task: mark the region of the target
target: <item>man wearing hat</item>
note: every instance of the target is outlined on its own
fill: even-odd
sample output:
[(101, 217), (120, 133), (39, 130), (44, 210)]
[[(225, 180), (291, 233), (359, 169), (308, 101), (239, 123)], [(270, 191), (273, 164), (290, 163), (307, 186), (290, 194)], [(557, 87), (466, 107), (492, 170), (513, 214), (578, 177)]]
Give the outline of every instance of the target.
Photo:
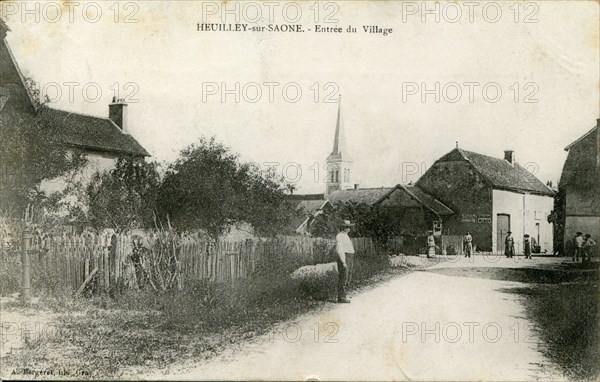
[(350, 280), (354, 263), (354, 259), (353, 259), (355, 251), (351, 240), (348, 234), (350, 230), (354, 225), (348, 220), (344, 220), (340, 226), (340, 231), (336, 237), (336, 251), (338, 256), (337, 260), (338, 274), (338, 303), (350, 303), (350, 301), (347, 297), (346, 293), (348, 284)]
[(510, 258), (514, 256), (515, 249), (514, 244), (514, 240), (512, 236), (512, 232), (508, 230), (505, 240), (505, 254), (507, 258)]

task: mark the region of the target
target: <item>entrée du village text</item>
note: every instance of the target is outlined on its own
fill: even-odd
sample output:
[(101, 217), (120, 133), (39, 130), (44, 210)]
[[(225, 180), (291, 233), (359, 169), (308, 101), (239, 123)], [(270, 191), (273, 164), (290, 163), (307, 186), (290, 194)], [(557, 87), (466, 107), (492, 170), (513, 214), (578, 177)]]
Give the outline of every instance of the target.
[(239, 23), (197, 23), (197, 32), (270, 32), (293, 33), (311, 32), (336, 34), (337, 33), (357, 33), (360, 31), (364, 33), (377, 34), (385, 36), (392, 33), (392, 28), (386, 28), (376, 25), (364, 25), (360, 27), (349, 26), (345, 28), (328, 26), (314, 25), (314, 27), (305, 29), (302, 24), (269, 24), (262, 26)]

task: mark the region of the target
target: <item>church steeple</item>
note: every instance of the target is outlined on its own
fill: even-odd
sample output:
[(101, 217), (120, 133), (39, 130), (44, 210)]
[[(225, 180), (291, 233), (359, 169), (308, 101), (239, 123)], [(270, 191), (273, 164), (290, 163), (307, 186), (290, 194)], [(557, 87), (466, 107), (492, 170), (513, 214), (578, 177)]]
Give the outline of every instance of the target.
[(328, 195), (337, 190), (351, 188), (351, 176), (352, 160), (349, 155), (347, 150), (345, 132), (342, 115), (341, 106), (341, 94), (339, 99), (336, 125), (332, 153), (327, 158), (327, 162), (326, 166), (327, 170), (327, 179), (326, 194)]
[(335, 132), (334, 139), (333, 149), (328, 159), (342, 159), (351, 160), (347, 152), (345, 132), (342, 115), (341, 106), (341, 94), (339, 97), (337, 119)]

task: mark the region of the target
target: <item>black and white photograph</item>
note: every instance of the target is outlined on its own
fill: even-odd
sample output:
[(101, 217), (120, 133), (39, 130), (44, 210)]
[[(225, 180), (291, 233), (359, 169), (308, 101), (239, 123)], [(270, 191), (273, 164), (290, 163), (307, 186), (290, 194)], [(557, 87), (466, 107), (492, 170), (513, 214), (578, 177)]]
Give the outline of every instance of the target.
[(372, 0), (206, 0), (0, 0), (0, 380), (144, 380), (379, 381), (596, 381), (600, 379), (600, 2), (589, 0)]

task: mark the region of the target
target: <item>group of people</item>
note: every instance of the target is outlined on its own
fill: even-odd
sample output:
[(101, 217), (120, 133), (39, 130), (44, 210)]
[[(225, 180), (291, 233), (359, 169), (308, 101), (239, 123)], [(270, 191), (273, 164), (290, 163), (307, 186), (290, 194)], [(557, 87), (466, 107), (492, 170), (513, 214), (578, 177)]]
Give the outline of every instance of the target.
[[(338, 276), (338, 303), (349, 303), (350, 301), (347, 297), (347, 288), (351, 279), (352, 271), (354, 267), (354, 255), (355, 251), (351, 240), (348, 234), (350, 230), (354, 225), (348, 220), (344, 220), (340, 227), (340, 231), (336, 237), (336, 245)], [(578, 231), (573, 239), (574, 248), (573, 257), (573, 261), (579, 261), (580, 256), (583, 261), (590, 259), (596, 246), (596, 242), (592, 239), (590, 234), (583, 234)], [(523, 240), (523, 252), (526, 259), (531, 259), (536, 244), (534, 239), (529, 234), (525, 234)], [(508, 231), (505, 240), (505, 257), (512, 258), (515, 254), (515, 241), (510, 230)], [(465, 257), (471, 257), (473, 250), (473, 237), (468, 230), (463, 238), (463, 246)], [(428, 231), (427, 244), (427, 257), (434, 255), (436, 247), (433, 231)]]
[[(533, 238), (531, 238), (529, 234), (525, 234), (523, 238), (523, 252), (526, 259), (531, 259), (534, 251), (534, 247), (536, 244)], [(505, 255), (508, 259), (514, 257), (515, 253), (515, 241), (512, 235), (512, 231), (508, 231), (505, 240)]]
[(580, 256), (582, 261), (582, 262), (589, 261), (594, 251), (596, 246), (596, 242), (592, 239), (590, 234), (588, 233), (583, 236), (582, 232), (577, 232), (573, 240), (573, 250), (572, 261), (579, 261)]

